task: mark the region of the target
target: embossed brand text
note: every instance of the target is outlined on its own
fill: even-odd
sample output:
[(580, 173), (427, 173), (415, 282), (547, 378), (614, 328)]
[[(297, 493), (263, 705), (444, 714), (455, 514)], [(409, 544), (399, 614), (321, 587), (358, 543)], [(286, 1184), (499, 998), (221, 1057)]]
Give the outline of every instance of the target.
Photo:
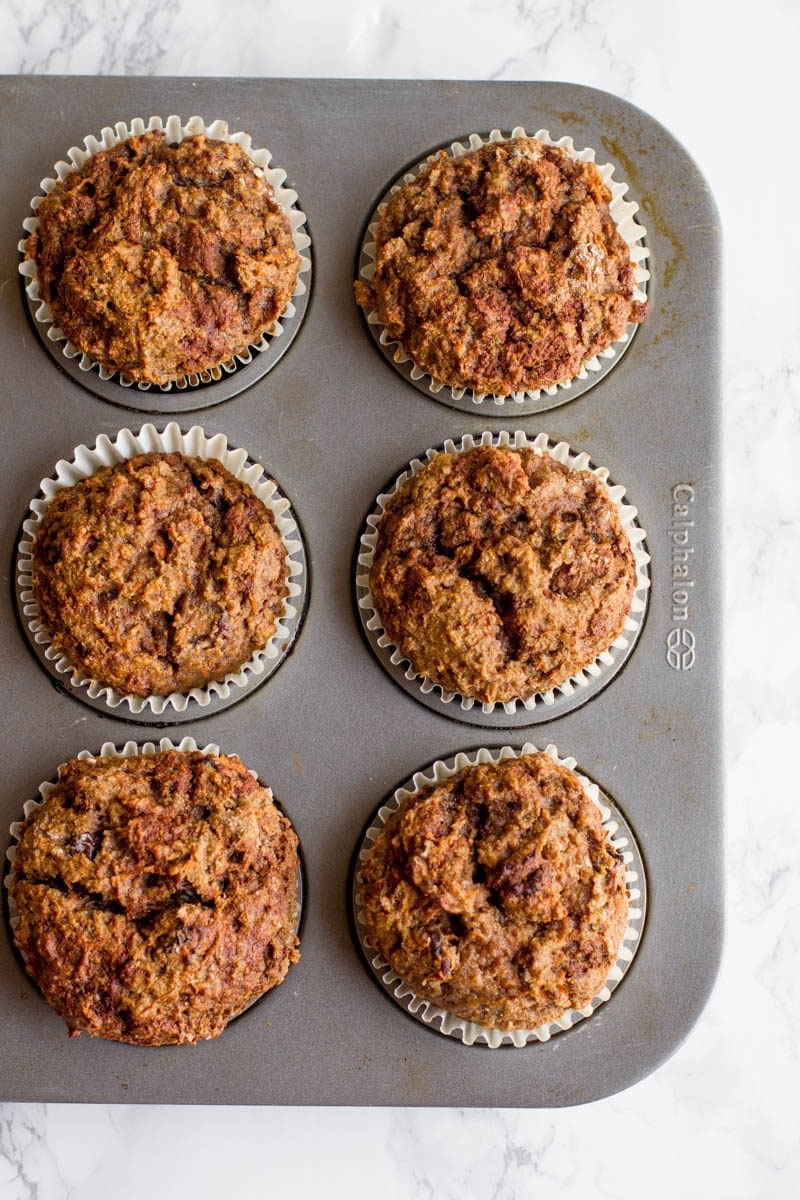
[(667, 636), (667, 660), (670, 666), (677, 670), (689, 670), (694, 665), (696, 652), (694, 635), (690, 628), (694, 583), (692, 566), (695, 552), (692, 539), (695, 492), (693, 486), (687, 483), (679, 483), (672, 488), (672, 517), (668, 532), (671, 547), (670, 558), (671, 618), (673, 625)]

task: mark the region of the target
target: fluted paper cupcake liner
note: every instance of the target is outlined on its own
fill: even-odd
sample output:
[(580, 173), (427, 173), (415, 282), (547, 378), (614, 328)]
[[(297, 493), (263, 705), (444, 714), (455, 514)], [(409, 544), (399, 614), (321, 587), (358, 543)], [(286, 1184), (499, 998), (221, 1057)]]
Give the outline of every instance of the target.
[(435, 1031), (470, 1046), (477, 1044), (496, 1049), (502, 1046), (521, 1048), (533, 1042), (547, 1042), (555, 1034), (568, 1030), (589, 1017), (608, 1000), (630, 966), (640, 943), (646, 912), (646, 883), (643, 864), (635, 839), (623, 816), (598, 786), (576, 770), (576, 759), (560, 757), (555, 746), (549, 743), (543, 751), (554, 761), (574, 772), (588, 798), (599, 809), (609, 845), (621, 854), (625, 868), (629, 902), (628, 921), (615, 961), (601, 990), (581, 1009), (570, 1009), (557, 1020), (530, 1030), (502, 1030), (490, 1028), (457, 1016), (418, 996), (377, 952), (370, 942), (363, 919), (363, 907), (360, 900), (360, 868), (385, 824), (407, 798), (438, 782), (452, 777), (469, 766), (496, 762), (539, 752), (533, 744), (525, 743), (519, 751), (507, 745), (497, 750), (486, 748), (459, 754), (446, 761), (437, 760), (424, 771), (416, 772), (407, 784), (397, 789), (387, 804), (381, 807), (367, 830), (358, 853), (353, 885), (353, 902), (356, 931), (364, 953), (375, 976), (387, 993), (407, 1012)]
[[(53, 475), (40, 483), (41, 496), (30, 502), (30, 515), (23, 523), (17, 563), (17, 599), (20, 616), (32, 640), (41, 648), (51, 672), (114, 711), (124, 704), (135, 716), (149, 711), (157, 717), (172, 710), (178, 714), (185, 713), (193, 701), (202, 711), (215, 698), (227, 701), (235, 690), (271, 674), (297, 631), (302, 616), (306, 586), (305, 551), (289, 500), (281, 493), (276, 482), (267, 476), (262, 465), (249, 459), (247, 450), (230, 448), (225, 434), (207, 435), (200, 426), (193, 426), (185, 435), (174, 421), (161, 432), (148, 422), (136, 434), (124, 427), (113, 439), (101, 434), (92, 450), (84, 444), (75, 448), (71, 461), (59, 460)], [(54, 647), (33, 592), (33, 548), (40, 524), (52, 499), (60, 491), (94, 475), (101, 467), (110, 467), (140, 454), (154, 452), (179, 453), (192, 457), (219, 461), (235, 478), (248, 485), (272, 515), (284, 544), (287, 592), (283, 612), (269, 641), (236, 670), (202, 687), (166, 696), (138, 697), (123, 693), (86, 675)]]
[(23, 220), (25, 236), (17, 245), (23, 257), (18, 269), (25, 281), (25, 291), (33, 305), (36, 322), (42, 327), (42, 336), (61, 344), (64, 358), (77, 360), (81, 372), (96, 371), (102, 381), (115, 380), (124, 387), (146, 392), (154, 387), (162, 392), (181, 391), (217, 381), (253, 361), (253, 352), (262, 353), (270, 349), (271, 341), (284, 333), (284, 321), (297, 313), (292, 299), (270, 329), (255, 342), (223, 364), (185, 376), (170, 384), (135, 383), (118, 371), (110, 371), (84, 352), (75, 347), (58, 325), (49, 306), (40, 296), (36, 262), (24, 258), (27, 238), (38, 226), (37, 210), (48, 193), (68, 175), (79, 169), (96, 153), (110, 149), (134, 136), (163, 130), (169, 143), (178, 143), (187, 137), (202, 133), (215, 140), (238, 144), (272, 188), (277, 202), (285, 213), (290, 223), (293, 242), (301, 260), (293, 299), (305, 295), (311, 266), (311, 258), (306, 254), (311, 242), (305, 229), (306, 217), (297, 205), (298, 196), (294, 190), (285, 186), (286, 171), (271, 165), (271, 155), (268, 149), (253, 148), (250, 135), (244, 132), (229, 132), (228, 123), (219, 119), (207, 124), (200, 116), (193, 116), (184, 124), (176, 114), (163, 121), (161, 117), (135, 118), (128, 123), (122, 121), (102, 129), (99, 138), (87, 134), (83, 147), (73, 146), (67, 152), (67, 161), (61, 160), (53, 166), (54, 175), (41, 180), (41, 192), (30, 201), (34, 215)]
[[(422, 457), (413, 459), (398, 477), (388, 492), (380, 494), (361, 534), (356, 576), (356, 592), (360, 618), (383, 665), (404, 669), (405, 680), (416, 682), (423, 697), (436, 691), (444, 704), (458, 703), (462, 711), (469, 712), (476, 707), (486, 716), (501, 710), (511, 716), (521, 709), (531, 712), (543, 705), (555, 716), (560, 698), (571, 697), (611, 670), (639, 633), (644, 617), (650, 583), (648, 569), (650, 556), (645, 547), (646, 534), (638, 521), (638, 510), (624, 501), (626, 491), (623, 485), (608, 483), (609, 473), (606, 468), (592, 466), (588, 453), (572, 451), (566, 441), (553, 444), (544, 432), (532, 437), (522, 431), (493, 433), (485, 431), (477, 437), (467, 434), (457, 443), (448, 439), (441, 448), (429, 448)], [(489, 445), (516, 449), (529, 448), (541, 455), (546, 454), (571, 470), (590, 471), (606, 486), (607, 494), (615, 506), (635, 560), (636, 585), (623, 630), (607, 649), (579, 671), (553, 689), (508, 701), (485, 703), (446, 690), (443, 686), (416, 672), (407, 658), (386, 634), (371, 593), (369, 575), (376, 549), (380, 524), (390, 502), (401, 486), (424, 467), (439, 453), (460, 454), (479, 446)]]
[[(576, 388), (576, 383), (589, 385), (608, 361), (620, 357), (637, 326), (630, 326), (623, 337), (604, 350), (584, 361), (576, 375), (544, 389), (524, 390), (501, 395), (448, 386), (414, 363), (399, 341), (390, 335), (374, 308), (364, 313), (370, 329), (381, 347), (389, 351), (397, 368), (406, 369), (412, 382), (424, 384), (433, 397), (466, 409), (496, 407), (500, 416), (503, 409), (515, 406), (520, 413), (535, 404), (535, 411), (545, 411), (566, 402), (585, 388)], [(570, 136), (554, 139), (544, 128), (529, 136), (523, 126), (516, 126), (508, 137), (496, 128), (487, 137), (473, 132), (465, 141), (455, 141), (446, 149), (455, 158), (491, 143), (531, 136), (546, 145), (563, 149), (573, 160), (594, 163), (611, 194), (610, 214), (621, 236), (629, 248), (634, 272), (634, 300), (645, 301), (649, 272), (644, 264), (650, 252), (644, 242), (646, 230), (636, 216), (640, 206), (626, 197), (629, 184), (613, 180), (614, 168), (612, 164), (596, 162), (596, 152), (590, 148), (577, 150)], [(374, 277), (376, 254), (375, 238), (380, 217), (390, 198), (404, 185), (412, 181), (438, 156), (438, 149), (406, 172), (388, 191), (369, 220), (360, 253), (359, 278), (370, 284)], [(552, 403), (543, 402), (543, 397), (552, 398)]]

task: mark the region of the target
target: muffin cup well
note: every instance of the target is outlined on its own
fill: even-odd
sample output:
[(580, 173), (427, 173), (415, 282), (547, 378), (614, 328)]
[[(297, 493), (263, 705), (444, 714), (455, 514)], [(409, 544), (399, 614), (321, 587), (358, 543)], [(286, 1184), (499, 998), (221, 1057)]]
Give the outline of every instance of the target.
[[(180, 408), (187, 407), (186, 391), (221, 382), (238, 371), (261, 361), (257, 373), (250, 371), (250, 382), (271, 368), (296, 333), (306, 307), (311, 276), (310, 239), (305, 229), (306, 217), (297, 205), (297, 192), (285, 186), (286, 171), (270, 166), (271, 156), (269, 150), (253, 148), (249, 133), (229, 131), (227, 122), (218, 119), (208, 124), (197, 115), (184, 122), (173, 114), (164, 121), (161, 117), (138, 118), (101, 129), (100, 138), (87, 134), (83, 147), (72, 146), (67, 152), (67, 161), (60, 160), (53, 167), (53, 175), (42, 180), (40, 193), (31, 200), (33, 215), (22, 221), (25, 234), (18, 247), (23, 257), (19, 266), (36, 328), (51, 353), (56, 343), (60, 350), (57, 356), (69, 370), (76, 363), (79, 377), (87, 388), (129, 407), (144, 406), (169, 412), (171, 394)], [(110, 149), (131, 137), (163, 129), (169, 142), (178, 143), (187, 137), (202, 133), (213, 139), (238, 144), (271, 186), (276, 200), (289, 219), (294, 244), (301, 261), (293, 297), (273, 326), (254, 343), (224, 363), (165, 385), (135, 383), (118, 371), (110, 371), (73, 345), (58, 325), (49, 306), (40, 296), (36, 262), (24, 258), (27, 237), (38, 225), (37, 210), (44, 199), (60, 181), (83, 166), (95, 153)], [(215, 399), (197, 398), (190, 403), (195, 407), (219, 402), (240, 390), (244, 383), (229, 381), (229, 386), (211, 394)], [(130, 396), (109, 394), (106, 384), (111, 381), (130, 391)], [(149, 401), (144, 394), (152, 390), (154, 398)]]
[(607, 1001), (629, 968), (640, 943), (646, 912), (646, 881), (642, 858), (632, 832), (623, 815), (599, 787), (577, 771), (575, 758), (561, 758), (555, 746), (549, 743), (543, 751), (554, 761), (574, 772), (589, 800), (599, 809), (609, 844), (622, 854), (629, 897), (628, 923), (614, 964), (601, 991), (582, 1009), (566, 1011), (559, 1019), (532, 1030), (497, 1030), (459, 1017), (418, 996), (371, 946), (363, 920), (363, 910), (360, 900), (360, 867), (387, 821), (407, 797), (456, 774), (470, 765), (492, 763), (536, 753), (536, 746), (526, 742), (519, 751), (507, 745), (497, 749), (484, 748), (456, 755), (445, 761), (437, 760), (397, 789), (387, 803), (379, 808), (364, 835), (357, 854), (353, 877), (352, 898), (355, 929), (363, 952), (373, 974), (382, 987), (407, 1013), (438, 1033), (459, 1040), (466, 1045), (485, 1045), (493, 1049), (501, 1047), (522, 1047), (534, 1042), (546, 1042), (555, 1034), (569, 1029), (590, 1016)]
[[(384, 355), (406, 379), (420, 390), (447, 405), (469, 413), (478, 410), (489, 416), (504, 416), (510, 411), (516, 414), (543, 412), (566, 403), (590, 388), (607, 374), (628, 347), (638, 326), (631, 323), (623, 337), (582, 364), (576, 376), (547, 388), (498, 395), (476, 391), (470, 388), (450, 387), (416, 365), (397, 340), (390, 335), (374, 308), (364, 313), (371, 334)], [(436, 149), (397, 178), (382, 197), (368, 221), (359, 253), (358, 278), (370, 284), (374, 276), (376, 253), (375, 236), (380, 215), (391, 197), (405, 184), (410, 182), (434, 160), (442, 148), (456, 158), (490, 143), (530, 136), (547, 145), (563, 149), (573, 160), (596, 163), (596, 152), (590, 148), (577, 150), (570, 136), (554, 139), (546, 129), (529, 136), (523, 126), (516, 126), (507, 137), (496, 128), (486, 136), (474, 133), (467, 138)], [(644, 264), (649, 254), (644, 226), (636, 219), (639, 205), (625, 198), (629, 185), (613, 180), (614, 165), (595, 163), (611, 195), (610, 214), (629, 250), (634, 270), (634, 300), (645, 301), (649, 272)]]
[[(215, 742), (200, 747), (193, 737), (186, 736), (177, 744), (167, 737), (162, 737), (158, 743), (127, 741), (120, 749), (112, 742), (104, 743), (97, 754), (84, 748), (73, 757), (83, 760), (91, 760), (101, 757), (131, 758), (171, 750), (187, 753), (198, 751), (204, 755), (219, 755), (223, 752)], [(13, 867), (23, 821), (44, 803), (57, 784), (53, 779), (40, 783), (38, 788), (39, 798), (26, 800), (23, 805), (23, 818), (12, 822), (9, 832), (11, 840), (6, 853), (9, 868), (3, 879), (7, 904), (9, 926), (13, 932), (19, 923), (19, 917), (11, 896), (10, 888), (13, 875)], [(302, 924), (304, 893), (304, 880), (301, 849), (298, 838), (297, 905), (294, 930), (295, 936), (299, 936)], [(283, 812), (282, 806), (276, 801), (270, 788), (259, 779), (256, 772), (248, 768), (250, 775), (260, 783), (267, 793), (270, 800)], [(235, 1020), (264, 997), (262, 993), (231, 1018), (229, 1022)], [(57, 779), (61, 772), (61, 764), (57, 770)], [(24, 955), (18, 950), (20, 956), (24, 963)], [(292, 829), (297, 833), (292, 822)]]
[[(144, 723), (159, 724), (192, 720), (231, 705), (273, 675), (299, 632), (307, 597), (306, 552), (290, 502), (260, 464), (249, 459), (246, 450), (230, 448), (224, 434), (208, 435), (197, 425), (184, 434), (174, 421), (162, 431), (147, 423), (136, 433), (124, 428), (112, 440), (101, 434), (92, 450), (83, 444), (75, 448), (71, 461), (59, 460), (53, 476), (40, 482), (40, 496), (32, 500), (28, 516), (23, 522), (16, 569), (16, 601), (24, 631), (36, 656), (51, 676), (79, 699), (93, 707)], [(39, 606), (33, 594), (33, 547), (40, 524), (51, 500), (59, 491), (93, 475), (97, 470), (148, 452), (166, 452), (219, 461), (234, 477), (248, 485), (270, 511), (284, 543), (287, 593), (282, 614), (271, 639), (237, 670), (188, 693), (141, 697), (124, 694), (86, 675), (54, 647), (49, 633), (40, 618)]]
[[(371, 648), (389, 674), (409, 693), (434, 710), (468, 723), (491, 727), (526, 726), (557, 717), (583, 704), (605, 686), (631, 653), (643, 625), (650, 583), (648, 569), (650, 557), (645, 544), (646, 535), (637, 519), (638, 509), (624, 502), (625, 487), (608, 483), (608, 469), (592, 466), (589, 454), (573, 452), (565, 441), (553, 445), (543, 432), (532, 438), (522, 431), (493, 433), (485, 431), (477, 437), (466, 435), (457, 443), (447, 440), (442, 447), (431, 448), (410, 462), (386, 492), (378, 495), (375, 508), (368, 516), (360, 538), (355, 581), (358, 614)], [(408, 478), (420, 471), (441, 449), (450, 454), (460, 454), (479, 446), (490, 445), (514, 449), (527, 448), (548, 456), (572, 470), (589, 470), (605, 484), (631, 546), (636, 568), (636, 586), (622, 633), (592, 662), (553, 689), (504, 702), (486, 703), (445, 690), (441, 685), (416, 672), (401, 650), (390, 640), (383, 627), (370, 591), (369, 574), (374, 558), (380, 523), (391, 499)]]

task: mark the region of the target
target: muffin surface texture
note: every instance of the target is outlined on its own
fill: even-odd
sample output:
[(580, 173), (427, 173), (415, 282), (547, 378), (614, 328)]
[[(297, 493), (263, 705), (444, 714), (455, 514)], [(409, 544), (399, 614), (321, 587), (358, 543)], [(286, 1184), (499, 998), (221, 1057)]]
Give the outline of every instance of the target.
[(136, 382), (164, 385), (229, 361), (272, 329), (293, 294), (300, 265), (288, 217), (275, 199), (272, 189), (240, 146), (196, 134), (172, 146), (160, 130), (130, 137), (112, 149), (100, 151), (57, 184), (37, 209), (38, 227), (27, 239), (26, 257), (36, 262), (41, 296), (70, 342), (104, 367)]
[(183, 694), (240, 668), (275, 632), (287, 592), (285, 559), (287, 551), (271, 512), (244, 482), (237, 479), (219, 462), (170, 453), (154, 452), (135, 456), (58, 492), (46, 509), (33, 545), (33, 592), (54, 647), (86, 675), (124, 694), (137, 696)]
[(627, 922), (628, 900), (622, 857), (608, 842), (599, 811), (587, 796), (576, 774), (541, 752), (472, 767), (407, 797), (385, 823), (360, 869), (359, 896), (369, 943), (415, 993), (451, 1014), (493, 1029), (534, 1029), (586, 1004), (600, 992), (617, 957)]
[(543, 389), (575, 378), (583, 364), (624, 336), (629, 323), (643, 321), (647, 306), (634, 299), (634, 273), (629, 248), (609, 212), (611, 194), (595, 165), (572, 158), (565, 150), (525, 136), (503, 142), (492, 142), (457, 157), (440, 150), (434, 161), (390, 197), (378, 219), (374, 279), (356, 282), (356, 302), (376, 311), (390, 338), (398, 342), (417, 366), (444, 385), (498, 395)]
[(13, 865), (10, 898), (20, 918), (13, 935), (28, 972), (71, 1031), (141, 1045), (183, 1044), (219, 1035), (231, 1018), (280, 981), (298, 956), (297, 839), (288, 820), (275, 808), (270, 795), (235, 757), (168, 750), (132, 758), (73, 759), (62, 767), (57, 785), (23, 823)]
[(573, 470), (532, 449), (480, 446), (462, 453), (440, 453), (398, 488), (381, 519), (369, 578), (372, 600), (387, 634), (418, 673), (448, 691), (486, 703), (507, 702), (551, 690), (582, 669), (611, 645), (623, 629), (636, 586), (636, 565), (630, 542), (605, 485), (589, 470)]

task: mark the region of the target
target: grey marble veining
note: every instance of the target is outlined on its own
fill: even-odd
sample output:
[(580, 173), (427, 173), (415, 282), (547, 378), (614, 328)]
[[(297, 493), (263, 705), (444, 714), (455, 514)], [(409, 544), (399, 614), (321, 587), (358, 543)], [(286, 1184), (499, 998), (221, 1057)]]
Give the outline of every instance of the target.
[[(800, 226), (793, 213), (800, 169), (793, 154), (798, 15), (795, 4), (766, 0), (754, 10), (716, 0), (660, 0), (636, 6), (616, 0), (446, 0), (353, 0), (345, 6), (317, 0), (144, 1), (136, 5), (113, 0), (1, 0), (0, 70), (4, 72), (379, 76), (570, 79), (619, 93), (658, 117), (689, 147), (717, 195), (726, 235), (725, 489), (727, 582), (728, 934), (722, 973), (712, 1001), (684, 1047), (657, 1073), (626, 1093), (583, 1109), (551, 1111), (177, 1109), (0, 1105), (0, 1197), (4, 1200), (138, 1200), (143, 1196), (210, 1197), (314, 1196), (387, 1198), (646, 1197), (788, 1200), (800, 1191), (800, 1119), (797, 1115), (800, 1032), (800, 808), (791, 755), (800, 727), (800, 470), (800, 295), (791, 266), (800, 262)], [(653, 397), (668, 417), (670, 397)]]

